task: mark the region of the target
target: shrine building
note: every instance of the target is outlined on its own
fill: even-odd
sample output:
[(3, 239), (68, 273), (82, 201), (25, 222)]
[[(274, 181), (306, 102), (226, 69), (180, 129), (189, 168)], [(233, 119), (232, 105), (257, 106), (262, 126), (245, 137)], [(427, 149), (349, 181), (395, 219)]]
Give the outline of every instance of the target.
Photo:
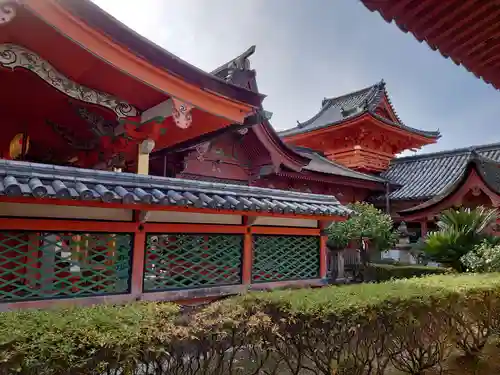
[(180, 303), (201, 302), (253, 290), (298, 286), (318, 287), (327, 284), (326, 228), (333, 222), (346, 219), (352, 213), (345, 205), (358, 201), (370, 201), (423, 235), (434, 226), (434, 219), (442, 209), (458, 205), (499, 205), (500, 187), (498, 172), (500, 144), (399, 158), (401, 151), (415, 150), (438, 141), (440, 131), (415, 129), (402, 122), (391, 102), (388, 85), (382, 81), (339, 97), (320, 100), (319, 112), (292, 128), (277, 133), (271, 123), (272, 114), (264, 109), (264, 95), (258, 91), (256, 71), (250, 65), (255, 46), (210, 72), (202, 71), (142, 37), (87, 0), (0, 0), (0, 77), (4, 86), (0, 108), (5, 128), (0, 134), (0, 312), (20, 308), (42, 308), (59, 304), (123, 303), (138, 300), (174, 301)]
[[(194, 67), (135, 33), (87, 0), (1, 1), (0, 12), (0, 75), (3, 86), (0, 105), (4, 125), (0, 138), (0, 310), (39, 308), (61, 304), (121, 303), (135, 300), (202, 301), (249, 290), (295, 285), (320, 286), (326, 283), (326, 238), (323, 229), (335, 220), (343, 220), (351, 212), (332, 195), (264, 187), (254, 181), (290, 173), (289, 180), (302, 184), (323, 174), (313, 170), (323, 166), (321, 159), (303, 177), (299, 174), (310, 164), (310, 158), (288, 148), (272, 129), (262, 105), (264, 95), (234, 82), (251, 78), (252, 72), (236, 64), (211, 74)], [(341, 168), (340, 185), (353, 183), (353, 190), (384, 189), (380, 178), (368, 176), (358, 180), (358, 173)]]

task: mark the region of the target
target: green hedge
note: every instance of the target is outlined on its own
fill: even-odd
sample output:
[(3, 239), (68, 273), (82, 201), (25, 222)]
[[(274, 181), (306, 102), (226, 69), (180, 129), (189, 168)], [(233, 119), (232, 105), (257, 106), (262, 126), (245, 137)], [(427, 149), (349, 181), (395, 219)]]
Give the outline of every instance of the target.
[(0, 374), (16, 373), (25, 374), (104, 374), (106, 369), (125, 368), (135, 365), (135, 361), (146, 356), (153, 357), (153, 353), (164, 344), (159, 344), (175, 331), (173, 323), (178, 313), (178, 307), (170, 304), (146, 304), (139, 303), (126, 306), (97, 306), (89, 308), (74, 308), (57, 310), (8, 312), (1, 314), (0, 325)]
[(177, 308), (169, 304), (136, 304), (120, 307), (110, 306), (49, 311), (14, 312), (3, 314), (0, 324), (0, 374), (6, 374), (156, 374), (194, 375), (251, 374), (384, 374), (390, 367), (409, 374), (419, 374), (427, 369), (441, 365), (455, 346), (470, 356), (480, 353), (488, 338), (499, 329), (500, 307), (500, 274), (464, 275), (430, 276), (379, 283), (328, 287), (320, 289), (288, 290), (253, 293), (212, 304), (187, 316), (181, 316)]
[(367, 270), (369, 279), (375, 281), (387, 281), (393, 279), (397, 279), (417, 277), (428, 275), (432, 275), (447, 274), (451, 272), (450, 270), (446, 268), (414, 265), (400, 265), (378, 264), (373, 263), (368, 265), (368, 269)]

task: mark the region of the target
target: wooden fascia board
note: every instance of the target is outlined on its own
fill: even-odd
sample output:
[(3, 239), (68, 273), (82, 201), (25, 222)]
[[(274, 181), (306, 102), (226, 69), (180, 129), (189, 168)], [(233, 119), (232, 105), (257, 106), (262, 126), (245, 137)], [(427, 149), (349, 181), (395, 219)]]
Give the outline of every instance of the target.
[(54, 0), (45, 0), (43, 1), (25, 1), (24, 6), (41, 19), (70, 40), (100, 59), (126, 74), (157, 90), (210, 113), (217, 115), (238, 123), (243, 123), (245, 117), (255, 112), (256, 108), (207, 91), (186, 82), (180, 78), (172, 75), (167, 71), (154, 66), (112, 41), (104, 35), (93, 29), (77, 18), (72, 15)]
[(384, 109), (389, 115), (389, 120), (398, 124), (399, 120), (391, 104), (390, 104), (386, 94), (385, 92), (382, 99), (377, 107), (378, 108)]

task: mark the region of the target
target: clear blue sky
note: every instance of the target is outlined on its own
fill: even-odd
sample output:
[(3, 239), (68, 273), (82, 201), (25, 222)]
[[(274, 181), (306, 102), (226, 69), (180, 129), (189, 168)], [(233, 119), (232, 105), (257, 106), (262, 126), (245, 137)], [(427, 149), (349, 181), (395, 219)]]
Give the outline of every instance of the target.
[(324, 97), (336, 96), (368, 86), (383, 78), (386, 82), (391, 99), (402, 120), (409, 126), (430, 130), (440, 129), (443, 135), (437, 145), (427, 146), (421, 151), (428, 152), (500, 141), (500, 93), (461, 67), (446, 59), (426, 45), (418, 43), (411, 34), (404, 34), (393, 24), (388, 24), (376, 13), (370, 13), (358, 0), (252, 0), (244, 1), (222, 0), (93, 0), (99, 5), (132, 28), (178, 56), (203, 69), (210, 70), (233, 58), (255, 43), (257, 50), (251, 61), (256, 70), (260, 91), (268, 95), (264, 103), (267, 110), (273, 112), (272, 125), (279, 130), (294, 126), (297, 120), (304, 121), (317, 112)]

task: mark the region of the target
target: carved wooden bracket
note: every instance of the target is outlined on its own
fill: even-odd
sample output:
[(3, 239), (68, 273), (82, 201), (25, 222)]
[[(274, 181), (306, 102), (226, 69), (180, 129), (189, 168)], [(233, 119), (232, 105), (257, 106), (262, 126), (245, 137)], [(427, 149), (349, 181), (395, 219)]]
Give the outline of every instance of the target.
[[(34, 73), (57, 90), (70, 97), (81, 101), (105, 107), (115, 112), (118, 117), (133, 117), (138, 115), (138, 110), (130, 104), (110, 94), (98, 91), (79, 84), (71, 80), (59, 72), (47, 61), (42, 58), (36, 53), (16, 44), (0, 44), (0, 63), (3, 67), (13, 69), (20, 68), (28, 70)], [(9, 4), (0, 5), (0, 24), (1, 22), (2, 12)]]
[(175, 98), (172, 98), (173, 106), (172, 114), (175, 122), (178, 127), (182, 129), (186, 129), (190, 127), (192, 123), (192, 112), (193, 106), (190, 104), (181, 101)]

